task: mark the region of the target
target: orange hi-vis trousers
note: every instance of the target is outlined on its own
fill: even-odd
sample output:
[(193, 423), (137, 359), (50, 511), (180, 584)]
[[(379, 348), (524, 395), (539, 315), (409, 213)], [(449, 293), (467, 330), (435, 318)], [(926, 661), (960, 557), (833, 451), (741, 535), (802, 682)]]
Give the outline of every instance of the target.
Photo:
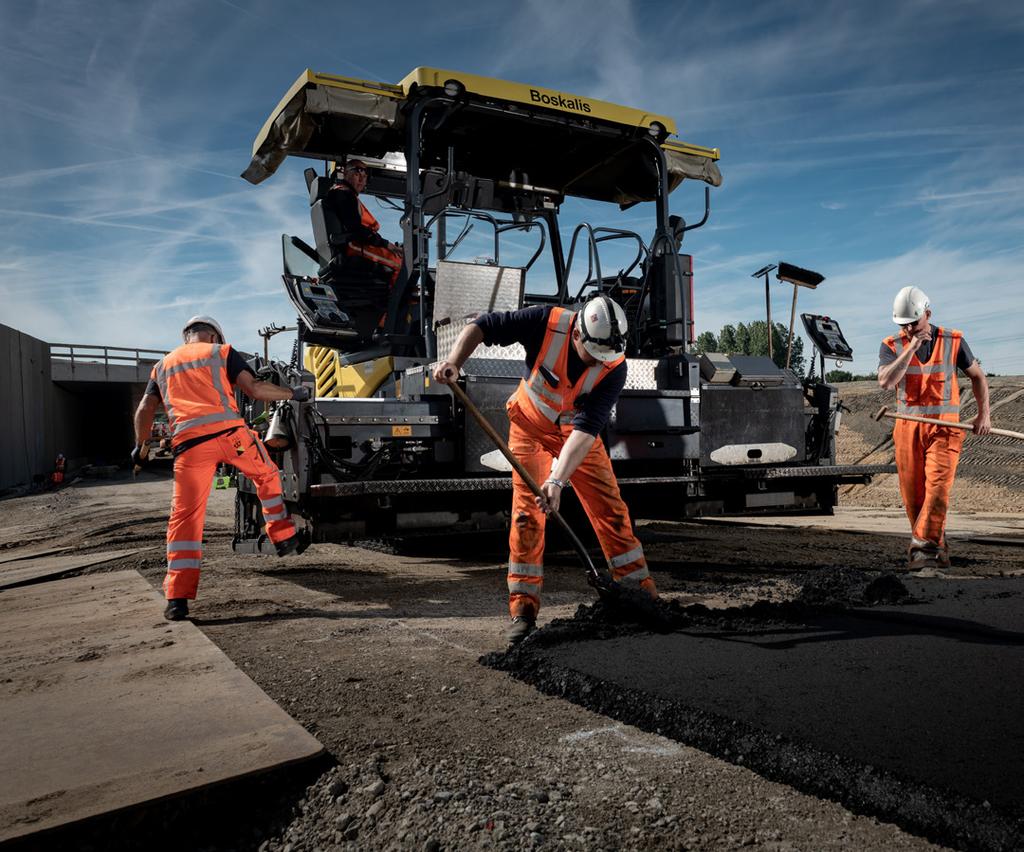
[(349, 244), (347, 250), (349, 255), (362, 257), (385, 268), (389, 277), (389, 284), (393, 288), (396, 282), (404, 262), (404, 257), (399, 253), (387, 247), (381, 246), (364, 246), (360, 244)]
[(167, 535), (167, 573), (163, 583), (166, 599), (195, 599), (198, 587), (202, 555), (202, 538), (207, 504), (216, 467), (221, 463), (229, 463), (254, 482), (261, 503), (267, 532), (273, 543), (283, 542), (297, 533), (283, 500), (279, 471), (256, 434), (241, 427), (233, 432), (213, 438), (193, 447), (176, 457), (174, 467), (174, 489)]
[(945, 526), (951, 491), (965, 433), (960, 430), (905, 420), (897, 420), (894, 429), (895, 458), (897, 466), (901, 494), (912, 529), (911, 558), (916, 550), (932, 556), (945, 549)]
[[(621, 584), (637, 586), (647, 591), (653, 598), (657, 596), (654, 580), (650, 577), (641, 544), (633, 533), (628, 509), (622, 499), (609, 457), (599, 437), (571, 478), (571, 482), (591, 522), (615, 580)], [(509, 608), (511, 616), (535, 616), (539, 610), (543, 578), (543, 561), (546, 515), (536, 504), (534, 495), (519, 475), (513, 470), (513, 497), (508, 576)], [(547, 479), (554, 460), (573, 428), (568, 425), (541, 432), (511, 420), (508, 446), (538, 484)]]

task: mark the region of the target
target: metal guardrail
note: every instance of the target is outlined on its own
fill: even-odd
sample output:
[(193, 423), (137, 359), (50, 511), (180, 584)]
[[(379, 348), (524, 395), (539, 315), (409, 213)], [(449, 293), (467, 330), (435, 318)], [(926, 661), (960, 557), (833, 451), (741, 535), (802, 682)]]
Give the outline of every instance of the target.
[(93, 382), (140, 383), (148, 380), (154, 364), (168, 353), (163, 350), (139, 348), (77, 344), (50, 344), (51, 378), (56, 382)]
[(149, 365), (159, 360), (168, 354), (168, 350), (76, 344), (50, 344), (51, 361), (56, 360), (70, 363), (73, 369), (76, 364), (102, 364), (106, 367), (115, 366), (139, 367), (144, 364)]

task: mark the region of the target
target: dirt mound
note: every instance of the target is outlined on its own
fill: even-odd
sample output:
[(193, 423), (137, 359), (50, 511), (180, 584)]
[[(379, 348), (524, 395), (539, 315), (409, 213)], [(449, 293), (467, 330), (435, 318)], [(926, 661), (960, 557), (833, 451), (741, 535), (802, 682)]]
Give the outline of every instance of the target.
[[(958, 512), (1024, 512), (1024, 441), (1007, 437), (992, 436), (978, 437), (968, 434), (965, 441), (953, 494), (953, 508)], [(894, 462), (893, 444), (891, 439), (893, 420), (885, 417), (880, 423), (872, 418), (882, 405), (894, 407), (895, 392), (882, 390), (875, 382), (852, 382), (838, 384), (841, 400), (845, 407), (837, 440), (837, 455), (839, 464), (862, 463), (880, 464)], [(993, 424), (1003, 428), (1024, 432), (1024, 377), (990, 377), (989, 382)], [(846, 487), (839, 496), (841, 504), (877, 507), (898, 507), (902, 506), (896, 475), (884, 475), (875, 478), (871, 485)], [(969, 381), (961, 379), (961, 420), (968, 421), (976, 415), (977, 409)]]

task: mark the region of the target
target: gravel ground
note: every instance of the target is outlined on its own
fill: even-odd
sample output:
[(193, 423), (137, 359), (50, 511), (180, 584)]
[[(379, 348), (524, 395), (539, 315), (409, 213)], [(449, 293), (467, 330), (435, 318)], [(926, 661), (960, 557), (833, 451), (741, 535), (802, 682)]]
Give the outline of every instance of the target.
[[(878, 850), (939, 848), (899, 828), (794, 789), (654, 733), (645, 733), (541, 692), (479, 663), (482, 656), (502, 649), (505, 625), (504, 543), (461, 549), (451, 541), (444, 554), (400, 554), (326, 544), (290, 560), (235, 556), (230, 549), (233, 492), (213, 492), (207, 526), (204, 572), (193, 620), (230, 658), (326, 746), (330, 760), (278, 784), (272, 792), (249, 790), (243, 810), (188, 802), (171, 826), (145, 837), (145, 848), (304, 850), (367, 849), (643, 849)], [(884, 571), (901, 567), (903, 540), (880, 535), (660, 522), (641, 528), (653, 573), (662, 591), (682, 604), (729, 606), (791, 598), (807, 569)], [(169, 479), (148, 473), (138, 480), (78, 484), (58, 492), (0, 501), (0, 549), (71, 545), (82, 551), (132, 546), (152, 549), (89, 571), (136, 568), (157, 587), (163, 575), (163, 538), (171, 488)], [(543, 625), (594, 599), (571, 552), (549, 555)], [(992, 576), (1021, 569), (1020, 548), (978, 545), (953, 560), (959, 576)], [(847, 436), (860, 435), (861, 446), (844, 439), (841, 452), (877, 442), (848, 415)], [(82, 835), (76, 845), (114, 848), (103, 824), (98, 839)], [(136, 821), (118, 834), (129, 847), (141, 842)]]

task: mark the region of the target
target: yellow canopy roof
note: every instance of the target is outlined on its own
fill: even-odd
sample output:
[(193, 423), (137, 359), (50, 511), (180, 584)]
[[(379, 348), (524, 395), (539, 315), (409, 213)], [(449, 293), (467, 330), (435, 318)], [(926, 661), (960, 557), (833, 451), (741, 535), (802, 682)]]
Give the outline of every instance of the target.
[(629, 204), (654, 198), (656, 187), (649, 139), (658, 141), (669, 165), (670, 191), (686, 177), (718, 186), (722, 180), (717, 165), (719, 150), (668, 139), (677, 127), (668, 117), (564, 92), (441, 69), (417, 68), (396, 85), (305, 71), (290, 88), (264, 124), (253, 145), (253, 157), (242, 177), (256, 184), (272, 175), (287, 155), (339, 161), (350, 155), (377, 157), (403, 151), (407, 140), (406, 117), (419, 98), (454, 92), (457, 104), (422, 134), (421, 167), (446, 166), (449, 146), (454, 151), (455, 169), (483, 179), (512, 180), (553, 189), (558, 194)]

